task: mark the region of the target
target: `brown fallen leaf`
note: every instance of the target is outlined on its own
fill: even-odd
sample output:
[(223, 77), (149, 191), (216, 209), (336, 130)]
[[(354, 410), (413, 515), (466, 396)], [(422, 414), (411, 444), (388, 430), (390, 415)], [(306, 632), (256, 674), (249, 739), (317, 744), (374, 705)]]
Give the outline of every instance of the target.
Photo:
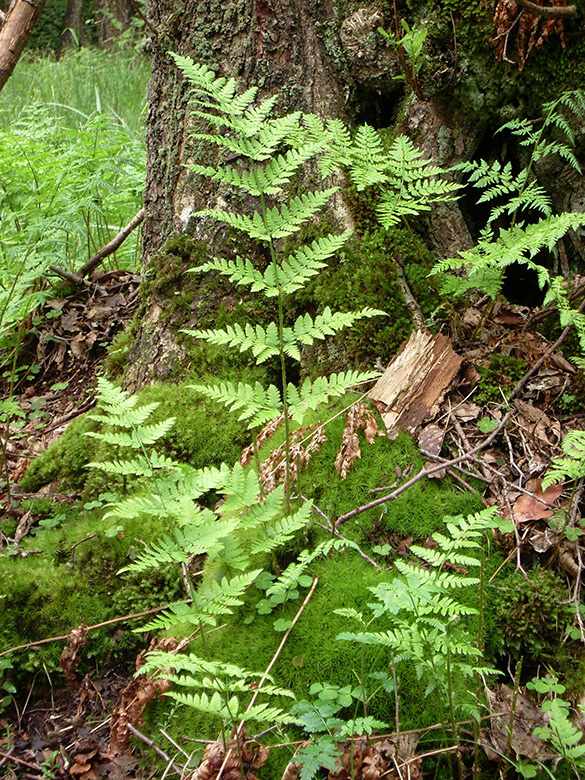
[[(513, 518), (517, 525), (534, 520), (547, 519), (551, 517), (557, 508), (554, 505), (560, 496), (563, 490), (562, 485), (552, 485), (548, 487), (546, 491), (542, 492), (542, 480), (538, 478), (529, 480), (526, 484), (526, 489), (535, 495), (533, 496), (522, 494), (515, 502), (513, 508)], [(507, 506), (501, 515), (505, 519), (510, 519), (510, 512)]]
[(373, 444), (377, 435), (384, 435), (379, 430), (374, 416), (366, 404), (356, 404), (350, 407), (346, 415), (346, 425), (343, 432), (340, 447), (335, 460), (335, 469), (344, 480), (355, 461), (361, 457), (361, 452), (359, 440), (359, 431), (363, 430), (368, 444)]
[[(529, 758), (532, 761), (552, 759), (553, 754), (547, 750), (546, 743), (534, 734), (534, 728), (546, 726), (546, 719), (537, 703), (529, 696), (521, 691), (514, 692), (509, 686), (503, 685), (493, 691), (488, 689), (485, 694), (492, 717), (489, 728), (482, 729), (480, 733), (480, 742), (489, 760), (499, 762), (503, 760), (510, 739), (512, 751), (518, 756)], [(511, 739), (509, 732), (512, 708), (514, 707)]]

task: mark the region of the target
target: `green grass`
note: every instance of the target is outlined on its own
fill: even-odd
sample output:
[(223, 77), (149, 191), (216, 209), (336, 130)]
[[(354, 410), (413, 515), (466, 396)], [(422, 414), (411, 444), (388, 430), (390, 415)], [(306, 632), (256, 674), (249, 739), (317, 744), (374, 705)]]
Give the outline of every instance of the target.
[(108, 112), (122, 122), (133, 134), (142, 137), (145, 123), (146, 89), (150, 71), (147, 55), (131, 49), (104, 51), (92, 48), (83, 48), (76, 50), (68, 50), (58, 59), (53, 55), (23, 54), (2, 92), (0, 103), (0, 126), (6, 127), (20, 118), (28, 106), (39, 103), (47, 105), (52, 116), (62, 124), (73, 127), (96, 111)]

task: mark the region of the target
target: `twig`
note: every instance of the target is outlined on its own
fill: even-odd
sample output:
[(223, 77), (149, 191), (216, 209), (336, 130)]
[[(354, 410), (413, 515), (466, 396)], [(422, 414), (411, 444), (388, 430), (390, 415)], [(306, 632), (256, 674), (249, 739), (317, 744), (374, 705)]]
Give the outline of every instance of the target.
[(92, 533), (87, 535), (83, 538), (77, 541), (71, 545), (70, 551), (73, 553), (76, 547), (85, 542), (90, 540), (98, 535), (97, 533)]
[[(299, 619), (312, 596), (318, 583), (318, 577), (314, 576), (312, 585), (304, 600), (283, 637), (276, 651), (258, 684), (256, 689), (244, 714), (248, 713), (253, 707), (262, 687), (279, 656), (293, 628)], [(217, 775), (216, 780), (221, 780), (223, 772), (232, 752), (233, 748), (230, 747), (227, 751), (222, 764)], [(236, 731), (235, 739), (238, 741), (245, 724), (244, 718), (240, 723)]]
[[(469, 477), (485, 483), (490, 484), (492, 480), (484, 476), (475, 473), (458, 465), (451, 467)], [(449, 463), (449, 459), (434, 454), (421, 448), (420, 451), (424, 456), (443, 464)], [(480, 459), (470, 458), (469, 460), (478, 461), (481, 466)], [(369, 492), (374, 492), (373, 490)]]
[(126, 723), (126, 728), (136, 737), (142, 741), (148, 746), (161, 758), (182, 778), (184, 773), (176, 766), (171, 758), (160, 748), (156, 744), (152, 739), (143, 734), (130, 723)]
[(103, 246), (81, 267), (77, 273), (72, 273), (54, 265), (49, 266), (50, 270), (56, 274), (76, 285), (88, 284), (83, 280), (87, 276), (109, 256), (114, 253), (130, 234), (144, 221), (145, 212), (142, 208), (125, 227), (109, 242)]
[[(540, 368), (548, 357), (557, 350), (560, 345), (565, 341), (571, 329), (572, 324), (568, 324), (563, 330), (556, 342), (545, 352), (517, 383), (507, 398), (508, 402), (518, 395), (528, 381)], [(576, 310), (577, 313), (582, 313), (585, 308), (585, 298)], [(504, 405), (502, 403), (500, 407)]]
[(571, 17), (576, 16), (577, 12), (576, 6), (540, 6), (529, 0), (515, 0), (518, 4), (532, 13), (532, 14), (546, 18), (563, 17)]
[(504, 485), (504, 497), (510, 519), (514, 527), (514, 533), (516, 544), (516, 571), (521, 571), (524, 577), (529, 584), (531, 584), (528, 576), (521, 563), (521, 551), (522, 541), (520, 537), (515, 519), (513, 508), (509, 499), (507, 482)]
[(36, 771), (42, 771), (42, 768), (37, 764), (33, 764), (26, 761), (17, 757), (4, 752), (0, 750), (0, 757), (8, 760), (8, 761), (17, 763), (27, 767)]
[(336, 527), (338, 527), (349, 519), (359, 514), (396, 498), (417, 482), (426, 477), (441, 471), (446, 468), (450, 468), (459, 464), (465, 461), (475, 454), (488, 446), (499, 434), (503, 430), (513, 413), (511, 410), (502, 419), (498, 426), (485, 440), (468, 452), (439, 465), (428, 468), (424, 468), (417, 474), (401, 486), (391, 493), (387, 495), (354, 509), (340, 516), (336, 522)]
[[(129, 620), (135, 619), (159, 612), (177, 604), (182, 604), (191, 603), (193, 599), (186, 599), (161, 606), (142, 612), (119, 617), (87, 627), (87, 632), (110, 625)], [(17, 651), (27, 649), (45, 644), (69, 639), (70, 634), (67, 634), (36, 641), (17, 646), (4, 651), (0, 652), (0, 657), (5, 656)]]

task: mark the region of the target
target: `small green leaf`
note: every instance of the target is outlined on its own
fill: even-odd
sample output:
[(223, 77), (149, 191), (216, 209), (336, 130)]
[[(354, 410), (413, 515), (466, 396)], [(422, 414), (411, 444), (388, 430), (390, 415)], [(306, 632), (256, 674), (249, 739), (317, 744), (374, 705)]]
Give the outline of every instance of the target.
[(493, 431), (499, 425), (498, 421), (488, 417), (483, 417), (477, 421), (477, 426), (481, 432), (487, 434)]
[(278, 619), (273, 623), (273, 629), (278, 632), (284, 632), (288, 630), (292, 624), (292, 620)]
[(515, 768), (518, 773), (522, 775), (522, 777), (528, 780), (537, 776), (538, 772), (538, 767), (532, 764), (522, 762), (517, 764)]

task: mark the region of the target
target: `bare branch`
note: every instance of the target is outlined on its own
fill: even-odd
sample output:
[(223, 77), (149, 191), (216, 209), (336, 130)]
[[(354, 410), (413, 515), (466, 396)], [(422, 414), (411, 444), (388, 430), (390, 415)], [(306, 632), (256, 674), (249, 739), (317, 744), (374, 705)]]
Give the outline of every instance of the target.
[(576, 16), (577, 12), (576, 6), (540, 6), (529, 0), (515, 0), (519, 5), (529, 11), (533, 14), (547, 18), (560, 17), (572, 17)]

